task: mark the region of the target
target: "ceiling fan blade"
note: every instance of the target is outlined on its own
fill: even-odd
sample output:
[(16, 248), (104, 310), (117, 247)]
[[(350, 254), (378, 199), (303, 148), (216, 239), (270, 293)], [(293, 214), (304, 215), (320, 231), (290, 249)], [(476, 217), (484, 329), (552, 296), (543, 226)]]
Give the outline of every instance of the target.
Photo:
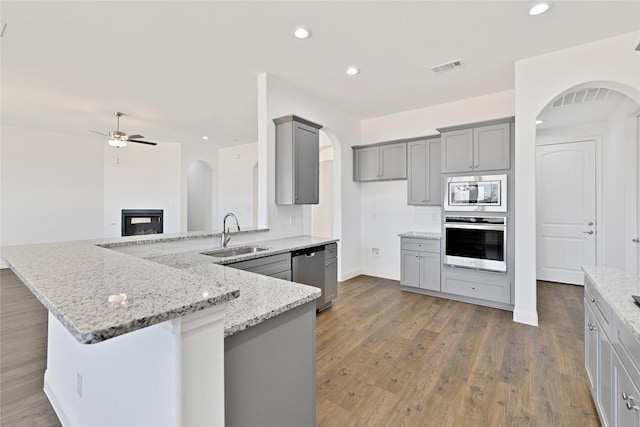
[(127, 135), (125, 139), (128, 140), (139, 139), (144, 138), (144, 136), (137, 134), (133, 135)]
[(152, 145), (154, 146), (159, 144), (155, 142), (150, 142), (146, 141), (136, 140), (128, 139), (128, 142), (142, 143), (143, 144)]
[(109, 137), (108, 136), (110, 135), (104, 133), (91, 130), (89, 130), (90, 132), (98, 134), (105, 136)]

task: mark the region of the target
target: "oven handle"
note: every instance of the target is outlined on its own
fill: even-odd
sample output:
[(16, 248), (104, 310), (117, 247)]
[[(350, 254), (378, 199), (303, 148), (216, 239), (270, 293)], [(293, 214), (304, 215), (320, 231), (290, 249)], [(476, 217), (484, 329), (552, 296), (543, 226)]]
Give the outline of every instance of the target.
[(480, 230), (487, 230), (506, 231), (506, 225), (479, 225), (452, 223), (444, 223), (445, 228), (473, 229)]

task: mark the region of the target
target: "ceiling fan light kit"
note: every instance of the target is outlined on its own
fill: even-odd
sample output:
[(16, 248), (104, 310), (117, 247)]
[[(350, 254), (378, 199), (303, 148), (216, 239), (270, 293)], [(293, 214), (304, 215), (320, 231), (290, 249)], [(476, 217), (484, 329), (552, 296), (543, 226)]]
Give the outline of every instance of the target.
[(140, 139), (145, 137), (137, 134), (129, 135), (119, 130), (119, 118), (124, 114), (120, 112), (114, 112), (114, 114), (117, 118), (117, 129), (114, 131), (109, 131), (107, 134), (100, 132), (89, 130), (91, 132), (106, 136), (108, 137), (107, 142), (109, 145), (117, 148), (126, 147), (128, 142), (132, 142), (144, 144), (149, 145), (157, 145), (157, 142), (144, 141)]

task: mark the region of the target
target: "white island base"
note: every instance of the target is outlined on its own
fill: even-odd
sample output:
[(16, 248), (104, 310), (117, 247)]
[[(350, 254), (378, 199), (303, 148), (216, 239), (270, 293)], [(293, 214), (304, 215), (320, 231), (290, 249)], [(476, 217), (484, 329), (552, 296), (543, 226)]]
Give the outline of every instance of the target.
[(141, 329), (95, 344), (80, 344), (54, 316), (49, 314), (47, 365), (44, 390), (63, 425), (74, 426), (225, 426), (224, 387), (224, 324), (226, 304), (220, 304), (185, 316)]

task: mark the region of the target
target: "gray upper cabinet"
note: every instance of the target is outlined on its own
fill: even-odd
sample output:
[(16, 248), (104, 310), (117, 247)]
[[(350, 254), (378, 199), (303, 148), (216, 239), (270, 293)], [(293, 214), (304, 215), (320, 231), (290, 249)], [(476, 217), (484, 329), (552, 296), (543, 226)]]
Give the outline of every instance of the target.
[(442, 143), (441, 164), (443, 173), (450, 173), (484, 171), (510, 169), (511, 123), (500, 123), (463, 129), (444, 130), (441, 135)]
[(376, 146), (354, 147), (354, 181), (370, 181), (383, 180), (406, 179), (407, 175), (406, 142), (395, 142), (397, 143), (374, 145)]
[(408, 205), (442, 205), (441, 195), (442, 191), (441, 180), (441, 145), (440, 138), (411, 141), (407, 143), (407, 149)]
[(319, 130), (322, 126), (296, 116), (292, 115), (274, 119), (276, 126), (276, 203), (282, 205), (305, 204), (319, 204)]

